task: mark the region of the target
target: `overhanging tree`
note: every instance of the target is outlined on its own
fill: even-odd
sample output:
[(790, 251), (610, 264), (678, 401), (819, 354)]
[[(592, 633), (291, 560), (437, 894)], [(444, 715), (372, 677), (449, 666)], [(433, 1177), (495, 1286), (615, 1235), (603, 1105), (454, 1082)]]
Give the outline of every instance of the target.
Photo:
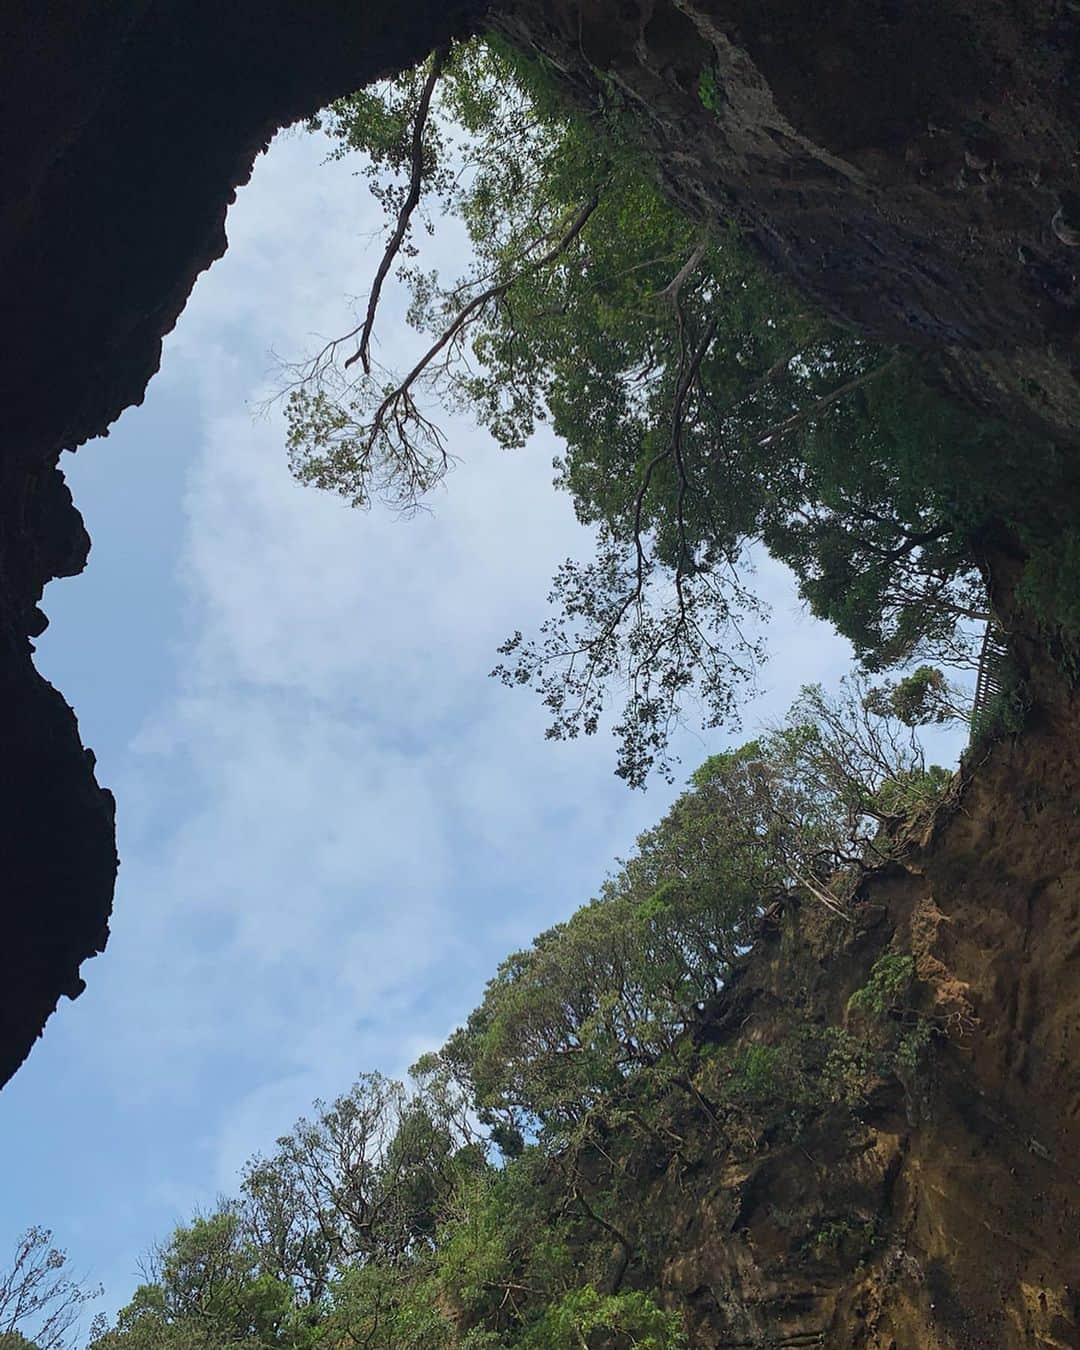
[[(810, 607), (851, 639), (866, 666), (876, 670), (928, 655), (961, 662), (971, 658), (969, 633), (988, 611), (972, 541), (1009, 485), (988, 479), (986, 466), (1010, 459), (1004, 431), (965, 414), (930, 389), (913, 359), (832, 327), (766, 275), (734, 232), (688, 221), (649, 178), (616, 89), (602, 81), (594, 105), (570, 115), (545, 72), (494, 43), (473, 42), (437, 52), (421, 68), (334, 105), (322, 120), (342, 154), (356, 151), (388, 212), (388, 240), (357, 328), (292, 369), (287, 406), (289, 452), (297, 477), (364, 506), (380, 500), (408, 512), (443, 478), (454, 458), (437, 421), (436, 405), (465, 405), (509, 448), (520, 446), (545, 418), (567, 444), (555, 478), (598, 539), (594, 558), (563, 563), (553, 582), (551, 616), (534, 639), (514, 633), (494, 674), (540, 690), (556, 738), (594, 732), (612, 692), (621, 694), (619, 774), (639, 785), (653, 765), (668, 768), (668, 739), (688, 697), (701, 699), (709, 726), (736, 722), (740, 693), (764, 655), (752, 578), (752, 548), (760, 543), (793, 568)], [(377, 361), (377, 311), (385, 280), (395, 269), (412, 290), (411, 322), (424, 339), (418, 359), (405, 373), (383, 370)], [(475, 256), (463, 276), (443, 279), (420, 266), (418, 235), (438, 214), (457, 216), (467, 229)]]

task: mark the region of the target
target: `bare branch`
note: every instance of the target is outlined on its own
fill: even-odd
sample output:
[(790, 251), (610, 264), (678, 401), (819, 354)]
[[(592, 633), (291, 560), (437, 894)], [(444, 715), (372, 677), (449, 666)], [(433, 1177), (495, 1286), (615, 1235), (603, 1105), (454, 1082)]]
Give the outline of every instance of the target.
[(417, 418), (416, 404), (411, 401), (411, 388), (445, 348), (458, 337), (476, 315), (492, 301), (506, 294), (524, 274), (539, 270), (553, 262), (570, 247), (599, 205), (601, 195), (598, 191), (582, 204), (564, 233), (542, 256), (525, 264), (521, 269), (473, 297), (457, 314), (437, 339), (396, 387), (386, 395), (374, 413), (366, 440), (367, 448), (371, 448), (398, 404), (405, 403), (405, 414), (398, 420), (396, 429), (401, 433), (409, 421)]
[(422, 90), (414, 121), (411, 151), (411, 174), (408, 192), (399, 212), (395, 228), (388, 242), (373, 281), (357, 352), (344, 362), (346, 370), (359, 359), (366, 374), (370, 374), (369, 346), (383, 284), (408, 232), (412, 215), (420, 199), (423, 180), (424, 158), (424, 135), (434, 90), (449, 58), (449, 47), (439, 47), (433, 54), (428, 74)]
[(707, 252), (707, 245), (703, 240), (696, 247), (670, 282), (654, 297), (658, 300), (673, 303), (677, 303), (682, 288), (697, 269)]

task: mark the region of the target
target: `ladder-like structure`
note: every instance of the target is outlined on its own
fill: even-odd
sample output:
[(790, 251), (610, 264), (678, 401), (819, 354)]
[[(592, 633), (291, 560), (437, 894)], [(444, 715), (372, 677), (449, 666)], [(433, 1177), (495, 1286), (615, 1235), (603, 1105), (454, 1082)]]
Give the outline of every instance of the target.
[(1013, 681), (1011, 655), (1005, 633), (995, 619), (990, 619), (987, 624), (980, 656), (971, 721), (972, 740), (976, 739), (986, 727), (996, 700), (1009, 689)]

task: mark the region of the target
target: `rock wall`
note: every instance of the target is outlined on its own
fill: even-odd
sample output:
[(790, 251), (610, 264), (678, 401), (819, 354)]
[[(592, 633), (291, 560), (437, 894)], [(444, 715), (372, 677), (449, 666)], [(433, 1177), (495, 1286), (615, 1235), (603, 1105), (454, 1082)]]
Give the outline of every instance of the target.
[(886, 1072), (866, 1098), (828, 1110), (794, 1141), (782, 1128), (732, 1146), (681, 1096), (669, 1128), (682, 1142), (676, 1155), (640, 1168), (644, 1224), (660, 1237), (639, 1278), (687, 1316), (694, 1347), (827, 1347), (842, 1350), (1004, 1350), (1080, 1345), (1080, 836), (1075, 825), (1080, 797), (1080, 754), (1075, 706), (1065, 720), (1046, 718), (1019, 739), (1000, 743), (968, 764), (962, 793), (888, 869), (865, 878), (845, 924), (811, 901), (790, 908), (758, 945), (698, 1032), (699, 1040), (725, 1048), (778, 1044), (811, 1028), (844, 1028), (857, 1039), (874, 1034), (875, 1015), (849, 1004), (885, 952), (911, 958), (915, 981), (887, 1006), (881, 1026), (932, 1025), (935, 1039), (920, 1066)]
[(1075, 445), (1080, 436), (1080, 10), (1068, 0), (723, 0), (506, 0), (494, 21), (517, 45), (545, 56), (579, 102), (589, 104), (602, 81), (637, 117), (671, 195), (701, 219), (735, 222), (771, 262), (837, 319), (885, 342), (920, 347), (945, 366), (956, 388), (983, 404)]
[(104, 947), (116, 868), (111, 795), (98, 786), (70, 708), (33, 668), (31, 640), (47, 622), (38, 605), (47, 580), (81, 571), (90, 543), (57, 466), (59, 453), (104, 432), (125, 407), (139, 402), (160, 358), (162, 338), (173, 326), (199, 273), (225, 251), (225, 210), (275, 130), (379, 75), (416, 60), (468, 18), (472, 0), (403, 0), (392, 6), (369, 0), (67, 0), (9, 0), (0, 17), (0, 312), (4, 317), (4, 352), (0, 367), (0, 744), (4, 796), (0, 806), (0, 1084), (20, 1065), (60, 995), (80, 992), (79, 963)]

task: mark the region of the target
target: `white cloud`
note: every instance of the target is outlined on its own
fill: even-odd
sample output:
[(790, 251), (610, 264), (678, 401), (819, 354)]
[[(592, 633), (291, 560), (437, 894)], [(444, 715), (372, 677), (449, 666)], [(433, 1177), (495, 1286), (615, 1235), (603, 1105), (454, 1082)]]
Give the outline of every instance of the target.
[[(167, 349), (163, 387), (199, 403), (204, 431), (187, 480), (182, 574), (188, 611), (173, 695), (135, 735), (119, 788), (123, 866), (111, 947), (79, 1012), (111, 1049), (100, 1069), (115, 1096), (154, 1120), (196, 1097), (202, 1117), (198, 1138), (172, 1140), (160, 1195), (184, 1194), (169, 1178), (212, 1155), (206, 1185), (228, 1188), (243, 1157), (268, 1145), (317, 1094), (332, 1095), (368, 1067), (399, 1073), (469, 1010), (501, 956), (587, 899), (616, 855), (659, 815), (673, 793), (659, 784), (643, 799), (613, 779), (614, 745), (605, 738), (552, 746), (535, 699), (486, 679), (497, 645), (514, 627), (537, 627), (553, 567), (568, 553), (588, 553), (589, 537), (550, 486), (551, 440), (509, 456), (460, 421), (452, 428), (461, 463), (427, 514), (406, 522), (376, 511), (366, 516), (294, 483), (286, 470), (280, 414), (258, 421), (249, 413), (267, 394), (268, 349), (295, 354), (309, 333), (334, 334), (352, 323), (345, 293), (361, 290), (373, 259), (357, 245), (377, 224), (376, 209), (345, 165), (319, 165), (319, 149), (304, 136), (275, 144), (229, 218), (230, 254), (202, 280)], [(803, 682), (835, 677), (848, 659), (845, 645), (801, 612), (785, 572), (764, 559), (758, 580), (774, 608), (773, 661), (749, 717), (780, 716)], [(401, 298), (388, 296), (387, 318), (398, 322), (384, 348), (390, 359), (400, 338)], [(687, 770), (715, 742), (687, 734)]]
[[(509, 456), (467, 425), (453, 425), (453, 444), (462, 461), (427, 514), (405, 522), (378, 511), (366, 516), (295, 484), (286, 470), (279, 414), (255, 421), (247, 411), (266, 396), (267, 351), (296, 352), (308, 333), (331, 334), (352, 321), (342, 293), (361, 289), (372, 260), (356, 244), (379, 223), (362, 187), (341, 165), (319, 166), (311, 142), (294, 139), (275, 146), (229, 217), (229, 257), (203, 280), (168, 352), (170, 379), (184, 381), (203, 407), (205, 433), (187, 485), (184, 574), (190, 605), (188, 646), (181, 656), (177, 696), (138, 737), (151, 782), (188, 774), (192, 786), (166, 841), (149, 835), (133, 865), (153, 893), (144, 942), (169, 942), (171, 956), (135, 1036), (145, 1047), (168, 1045), (174, 1069), (198, 1078), (212, 1060), (253, 1059), (262, 1067), (238, 1092), (215, 1076), (217, 1135), (225, 1167), (281, 1129), (315, 1090), (334, 1091), (364, 1067), (404, 1068), (416, 1048), (434, 1043), (468, 1008), (501, 955), (588, 898), (606, 868), (671, 796), (660, 787), (643, 800), (612, 779), (613, 746), (604, 739), (554, 747), (542, 738), (542, 711), (525, 695), (485, 679), (499, 641), (515, 627), (537, 626), (552, 570), (563, 555), (588, 552), (589, 537), (550, 486), (551, 440)], [(800, 646), (772, 679), (781, 699), (843, 658), (843, 645), (791, 609), (790, 585), (767, 561), (760, 579), (778, 602), (781, 638)], [(389, 295), (387, 359), (399, 348), (401, 300)], [(689, 737), (691, 760), (711, 748)], [(120, 908), (117, 942), (131, 921)]]

